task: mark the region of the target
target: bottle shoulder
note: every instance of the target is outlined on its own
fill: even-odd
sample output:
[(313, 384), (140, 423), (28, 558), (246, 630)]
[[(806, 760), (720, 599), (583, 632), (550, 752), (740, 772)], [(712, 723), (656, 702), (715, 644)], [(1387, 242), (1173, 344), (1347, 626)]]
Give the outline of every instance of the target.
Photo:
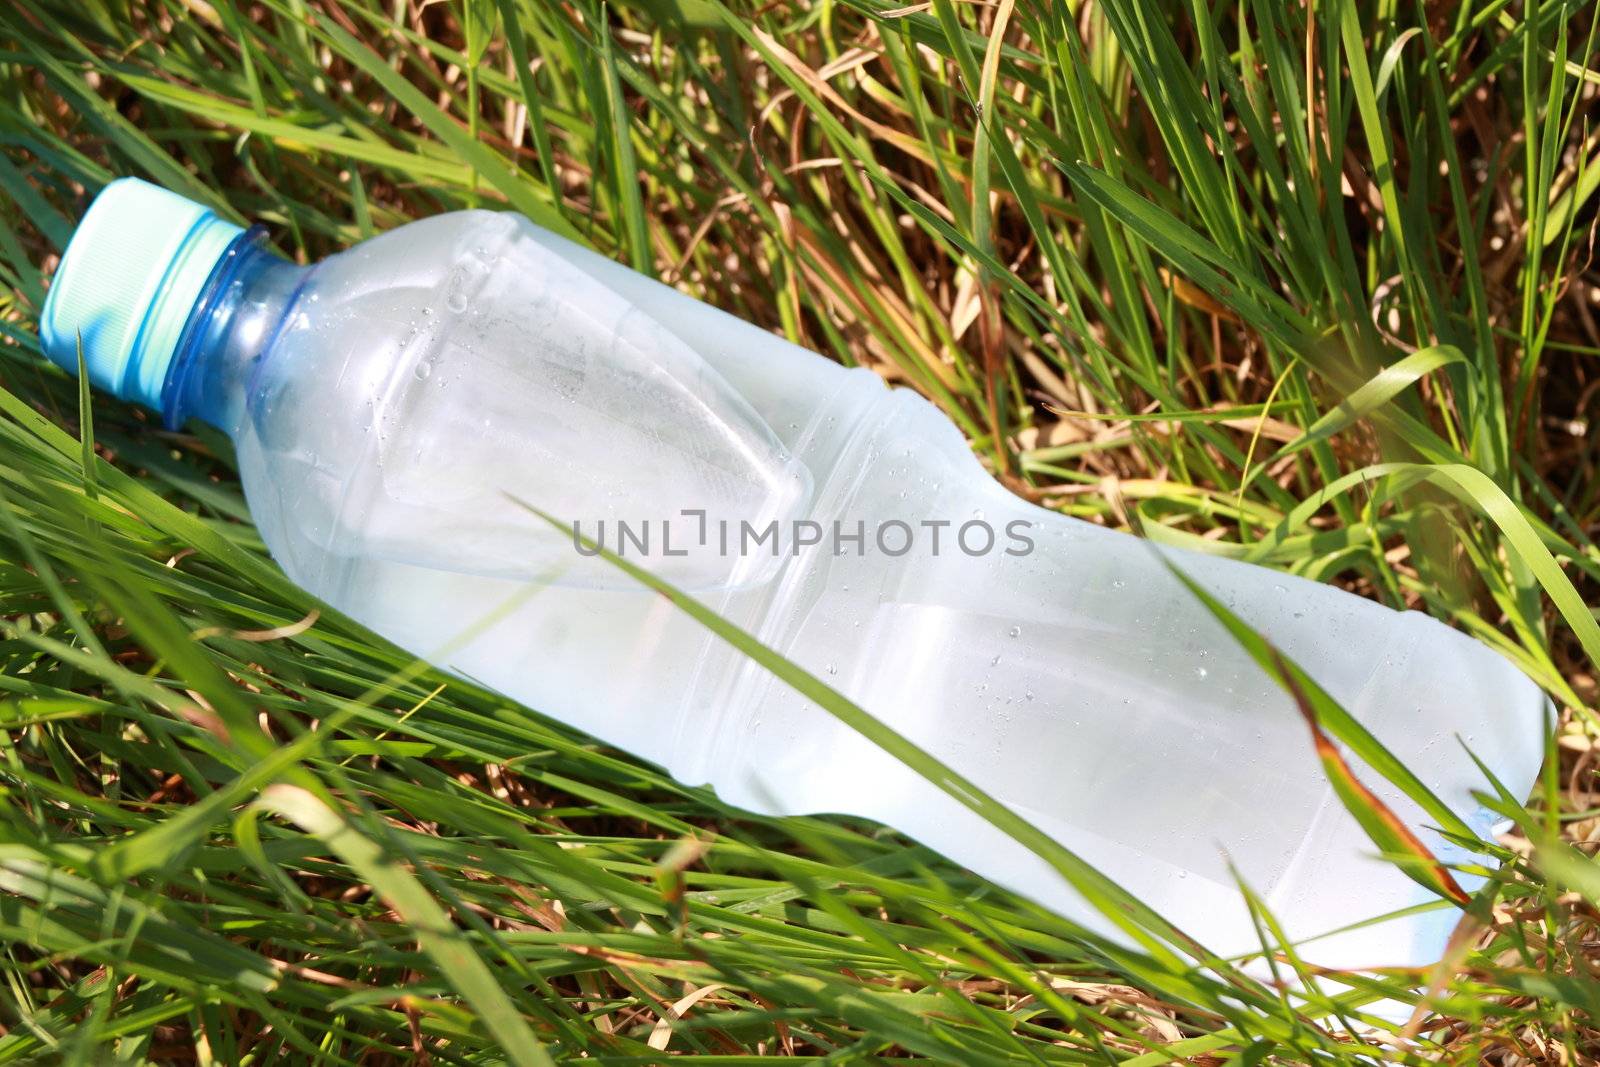
[[(692, 345), (621, 291), (573, 265), (517, 215), (465, 212), (411, 224), (332, 258), (320, 265), (251, 393), (248, 408), (273, 478), (301, 483), (299, 518), (330, 551), (383, 556), (445, 569), (525, 578), (554, 566), (568, 566), (573, 583), (611, 586), (628, 580), (599, 562), (576, 565), (570, 545), (537, 541), (535, 509), (595, 532), (599, 524), (660, 522), (687, 509), (716, 518), (764, 523), (805, 513), (811, 491), (810, 474), (751, 403)], [(702, 550), (686, 556), (656, 548), (669, 580), (693, 589), (762, 580), (735, 561)]]

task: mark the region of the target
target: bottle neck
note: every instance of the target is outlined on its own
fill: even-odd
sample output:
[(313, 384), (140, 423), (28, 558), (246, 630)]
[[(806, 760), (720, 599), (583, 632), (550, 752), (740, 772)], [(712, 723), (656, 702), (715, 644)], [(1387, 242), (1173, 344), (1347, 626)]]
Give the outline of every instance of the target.
[(254, 369), (267, 352), (290, 311), (311, 269), (289, 262), (264, 248), (266, 229), (256, 226), (234, 239), (218, 262), (184, 325), (161, 395), (163, 419), (168, 428), (176, 429), (195, 417), (235, 437), (244, 421), (247, 389)]

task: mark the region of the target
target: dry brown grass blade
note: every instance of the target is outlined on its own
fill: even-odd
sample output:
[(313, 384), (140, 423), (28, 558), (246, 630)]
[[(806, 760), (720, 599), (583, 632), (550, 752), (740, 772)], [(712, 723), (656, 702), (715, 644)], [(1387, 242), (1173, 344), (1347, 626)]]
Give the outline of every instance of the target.
[[(1003, 427), (1000, 404), (1001, 380), (1007, 372), (1004, 310), (999, 295), (997, 282), (986, 269), (980, 271), (979, 295), (981, 307), (979, 319), (985, 401), (997, 472), (1003, 480), (1012, 476), (1012, 462)], [(981, 120), (993, 122), (993, 101), (998, 77), (1000, 56), (1010, 18), (1014, 8), (1014, 0), (1001, 0), (993, 19), (980, 78)], [(987, 181), (980, 186), (986, 190), (982, 203), (974, 202), (973, 212), (986, 212), (992, 218), (998, 203), (998, 198), (987, 192)], [(986, 225), (983, 232), (988, 235), (991, 229)], [(991, 129), (988, 133), (992, 138), (996, 133)]]
[(759, 26), (751, 25), (751, 31), (761, 44), (806, 84), (819, 97), (861, 125), (871, 133), (926, 164), (931, 165), (935, 162), (927, 143), (869, 117), (854, 107), (837, 92), (823, 75), (809, 66)]
[(1393, 810), (1358, 778), (1335, 743), (1322, 728), (1312, 702), (1281, 655), (1273, 649), (1279, 677), (1283, 680), (1311, 734), (1315, 749), (1333, 788), (1370, 836), (1386, 853), (1408, 856), (1419, 862), (1406, 866), (1407, 873), (1449, 899), (1465, 907), (1471, 898), (1458, 884), (1445, 866)]

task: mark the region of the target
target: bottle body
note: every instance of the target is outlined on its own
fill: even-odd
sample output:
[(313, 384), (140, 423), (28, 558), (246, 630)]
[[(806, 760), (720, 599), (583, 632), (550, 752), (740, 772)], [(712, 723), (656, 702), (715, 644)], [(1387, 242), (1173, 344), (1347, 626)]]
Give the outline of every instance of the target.
[[(1532, 683), (1490, 650), (1419, 614), (1395, 612), (1326, 586), (1213, 557), (1163, 548), (1035, 508), (990, 481), (951, 424), (921, 397), (824, 360), (507, 215), (468, 211), (413, 224), (329, 259), (301, 278), (247, 379), (231, 426), (252, 511), (274, 556), (297, 583), (411, 651), (759, 812), (857, 814), (885, 822), (996, 881), (1095, 927), (1104, 924), (1040, 861), (646, 590), (532, 512), (536, 508), (618, 549), (617, 524), (656, 524), (647, 564), (970, 778), (1219, 952), (1259, 947), (1228, 863), (1268, 900), (1293, 937), (1310, 937), (1426, 900), (1426, 892), (1381, 860), (1330, 791), (1296, 708), (1168, 572), (1162, 555), (1216, 594), (1308, 671), (1477, 829), (1489, 829), (1470, 792), (1485, 785), (1453, 735), (1461, 736), (1513, 790), (1529, 787), (1538, 765), (1544, 700)], [(1325, 939), (1307, 954), (1325, 965), (1417, 964), (1437, 957), (1454, 916), (1436, 911)], [(717, 544), (725, 523), (779, 530), (772, 542)], [(1368, 773), (1367, 782), (1415, 826), (1421, 814)], [(663, 522), (677, 530), (681, 555), (662, 549)], [(1423, 835), (1445, 859), (1460, 855), (1436, 835)]]

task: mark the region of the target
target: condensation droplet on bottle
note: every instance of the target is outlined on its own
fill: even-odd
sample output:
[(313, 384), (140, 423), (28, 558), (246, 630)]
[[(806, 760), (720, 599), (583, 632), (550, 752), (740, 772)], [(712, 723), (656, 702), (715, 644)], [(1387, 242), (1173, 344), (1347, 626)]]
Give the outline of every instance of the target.
[(426, 380), (431, 374), (433, 369), (431, 362), (424, 360), (418, 363), (414, 369), (414, 376), (419, 380)]
[(1021, 630), (1020, 626), (1013, 625), (1008, 631), (1008, 635), (1013, 638), (1016, 638), (1020, 636)]

